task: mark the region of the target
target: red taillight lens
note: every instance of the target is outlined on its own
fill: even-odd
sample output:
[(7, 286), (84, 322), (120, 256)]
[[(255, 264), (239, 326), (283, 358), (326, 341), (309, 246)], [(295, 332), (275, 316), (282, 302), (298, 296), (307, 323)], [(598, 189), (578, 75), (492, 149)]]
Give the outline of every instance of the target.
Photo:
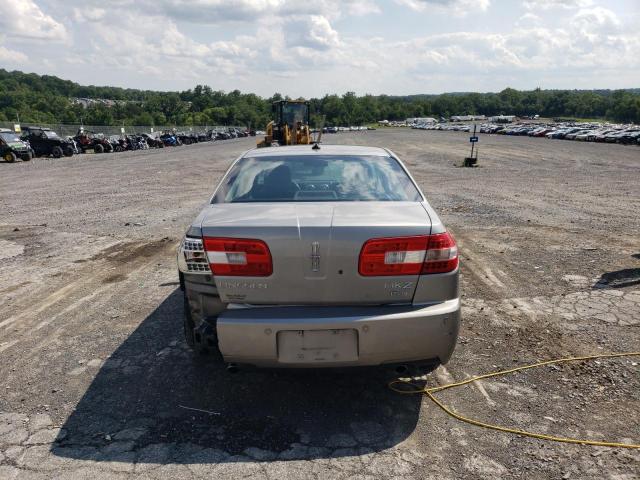
[(424, 236), (385, 238), (373, 239), (366, 241), (359, 256), (359, 273), (363, 276), (393, 276), (443, 273), (455, 270), (458, 264), (457, 246), (452, 236), (447, 231), (446, 233)]
[(252, 239), (220, 238), (204, 237), (204, 246), (213, 275), (228, 276), (269, 276), (273, 273), (272, 258), (268, 247), (264, 241)]
[(444, 273), (455, 270), (458, 266), (458, 249), (454, 238), (450, 233), (446, 232), (440, 234), (430, 235), (428, 245), (427, 251), (421, 273), (423, 274)]
[(414, 237), (406, 237), (373, 239), (366, 241), (360, 253), (359, 264), (359, 274), (365, 276), (416, 275), (420, 273), (425, 256), (428, 236), (416, 236)]

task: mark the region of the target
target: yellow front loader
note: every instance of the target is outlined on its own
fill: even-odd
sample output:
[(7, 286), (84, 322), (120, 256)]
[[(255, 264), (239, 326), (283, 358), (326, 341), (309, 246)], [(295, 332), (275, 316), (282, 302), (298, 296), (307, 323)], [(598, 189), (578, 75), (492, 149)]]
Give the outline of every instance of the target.
[(309, 124), (309, 102), (301, 100), (283, 100), (272, 103), (273, 120), (267, 124), (266, 132), (266, 136), (258, 143), (257, 147), (312, 144), (312, 139)]

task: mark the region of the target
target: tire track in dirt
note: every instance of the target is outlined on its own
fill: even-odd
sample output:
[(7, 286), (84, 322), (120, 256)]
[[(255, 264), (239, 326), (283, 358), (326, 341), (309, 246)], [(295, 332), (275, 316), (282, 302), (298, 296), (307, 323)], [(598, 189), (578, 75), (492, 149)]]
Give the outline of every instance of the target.
[[(473, 285), (473, 296), (482, 295), (482, 298), (491, 298), (497, 301), (506, 298), (508, 291), (507, 285), (512, 281), (504, 271), (498, 265), (479, 253), (476, 242), (458, 230), (452, 232), (456, 239), (461, 257), (461, 272), (463, 277), (467, 277), (465, 286)], [(455, 362), (447, 366), (452, 370), (448, 371), (443, 365), (436, 370), (436, 377), (438, 384), (442, 385), (467, 378), (469, 374), (463, 370), (456, 368)], [(478, 392), (478, 401), (484, 401), (488, 407), (493, 408), (496, 403), (489, 395), (483, 385), (479, 381), (471, 384), (474, 390)], [(493, 268), (487, 267), (491, 264)], [(463, 309), (465, 301), (463, 298)], [(463, 318), (463, 329), (464, 327), (464, 316)]]
[[(40, 358), (40, 352), (55, 344), (60, 344), (62, 340), (69, 336), (69, 332), (88, 338), (95, 333), (96, 327), (95, 323), (86, 322), (85, 318), (93, 316), (98, 312), (103, 312), (111, 306), (121, 304), (126, 308), (128, 299), (124, 300), (122, 298), (127, 292), (131, 291), (134, 285), (142, 279), (147, 278), (154, 268), (154, 262), (150, 261), (142, 264), (133, 270), (129, 270), (129, 275), (120, 282), (115, 283), (109, 282), (100, 287), (93, 283), (91, 287), (97, 287), (94, 291), (75, 300), (65, 308), (51, 317), (40, 322), (30, 333), (43, 332), (37, 337), (30, 335), (35, 343), (31, 344), (24, 360)], [(53, 331), (49, 327), (56, 327)]]
[[(83, 266), (80, 271), (64, 274), (60, 277), (73, 275), (74, 279), (50, 292), (51, 287), (45, 286), (11, 308), (17, 313), (0, 322), (0, 331), (13, 337), (20, 336), (24, 339), (31, 333), (36, 332), (55, 322), (65, 315), (81, 308), (101, 295), (111, 292), (116, 293), (119, 284), (128, 279), (134, 277), (159, 258), (170, 256), (177, 244), (169, 238), (148, 242), (124, 242), (104, 249), (86, 261), (82, 262)], [(38, 302), (39, 297), (44, 299)]]
[(461, 272), (463, 276), (469, 276), (467, 282), (475, 288), (480, 288), (483, 292), (473, 292), (472, 296), (485, 298), (500, 299), (504, 298), (508, 290), (506, 286), (511, 281), (507, 274), (501, 269), (497, 268), (495, 271), (487, 265), (495, 265), (495, 258), (488, 258), (480, 254), (475, 241), (470, 239), (467, 235), (461, 232), (452, 230), (458, 244), (461, 260)]

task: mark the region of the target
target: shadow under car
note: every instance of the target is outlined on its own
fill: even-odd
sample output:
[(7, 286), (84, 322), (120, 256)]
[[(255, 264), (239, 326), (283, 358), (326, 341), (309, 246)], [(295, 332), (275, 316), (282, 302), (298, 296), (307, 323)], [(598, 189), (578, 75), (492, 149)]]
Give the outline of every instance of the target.
[(177, 288), (157, 307), (105, 362), (72, 413), (64, 423), (60, 435), (51, 448), (52, 453), (60, 457), (113, 462), (182, 463), (213, 463), (238, 460), (305, 459), (355, 455), (361, 446), (372, 452), (386, 449), (404, 440), (414, 431), (419, 415), (421, 396), (399, 395), (387, 389), (387, 382), (394, 377), (387, 369), (356, 369), (337, 372), (318, 370), (290, 371), (258, 371), (229, 374), (222, 363), (195, 356), (187, 347), (182, 335), (183, 304), (181, 291)]

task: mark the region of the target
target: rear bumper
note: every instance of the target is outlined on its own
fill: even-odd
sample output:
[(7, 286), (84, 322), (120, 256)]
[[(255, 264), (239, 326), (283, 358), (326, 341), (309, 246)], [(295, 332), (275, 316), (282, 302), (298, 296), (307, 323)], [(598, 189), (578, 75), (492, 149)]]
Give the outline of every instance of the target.
[[(273, 368), (302, 368), (368, 366), (390, 364), (417, 363), (436, 360), (443, 364), (448, 361), (455, 347), (460, 323), (460, 299), (456, 299), (429, 306), (373, 306), (351, 307), (277, 307), (229, 308), (217, 317), (218, 346), (226, 362)], [(300, 362), (282, 361), (283, 352), (279, 352), (278, 331), (337, 330), (348, 329), (357, 331), (357, 358), (349, 361)]]

